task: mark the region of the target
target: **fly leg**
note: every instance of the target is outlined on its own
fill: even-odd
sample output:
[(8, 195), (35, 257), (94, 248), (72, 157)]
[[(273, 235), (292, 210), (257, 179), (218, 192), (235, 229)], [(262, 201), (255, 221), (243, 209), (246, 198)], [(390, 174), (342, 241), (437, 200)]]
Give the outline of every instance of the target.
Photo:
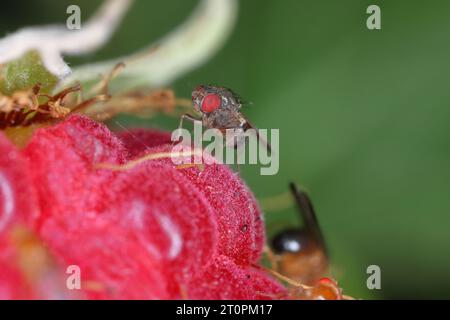
[[(196, 118), (196, 117), (186, 113), (185, 113), (180, 116), (180, 120), (178, 128), (178, 130), (181, 130), (183, 128), (183, 124), (184, 120), (188, 120), (192, 122), (193, 123), (196, 121), (203, 121), (199, 118)], [(174, 145), (180, 142), (180, 140), (174, 140), (172, 144)]]
[(272, 153), (272, 149), (270, 143), (260, 136), (258, 129), (254, 126), (247, 120), (245, 118), (245, 121), (242, 126), (244, 132), (248, 130), (249, 129), (253, 129), (255, 132), (258, 142), (264, 145), (268, 152), (268, 153)]

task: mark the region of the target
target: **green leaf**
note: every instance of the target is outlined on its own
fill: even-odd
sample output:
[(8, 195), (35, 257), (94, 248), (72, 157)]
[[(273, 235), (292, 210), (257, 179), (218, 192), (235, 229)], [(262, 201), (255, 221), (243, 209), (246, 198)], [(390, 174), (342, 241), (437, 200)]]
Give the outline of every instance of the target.
[(14, 92), (20, 90), (26, 90), (31, 88), (38, 83), (42, 86), (41, 92), (48, 93), (54, 88), (58, 80), (56, 76), (50, 73), (45, 67), (38, 52), (34, 51), (30, 51), (20, 58), (5, 64), (0, 65), (0, 92), (6, 95), (10, 95)]

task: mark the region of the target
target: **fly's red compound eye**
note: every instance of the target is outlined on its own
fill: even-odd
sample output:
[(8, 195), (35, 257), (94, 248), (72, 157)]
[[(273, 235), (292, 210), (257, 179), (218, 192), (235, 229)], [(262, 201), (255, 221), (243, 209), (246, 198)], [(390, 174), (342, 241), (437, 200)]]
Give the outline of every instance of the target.
[(221, 98), (219, 95), (215, 94), (210, 94), (206, 96), (205, 96), (202, 102), (201, 108), (203, 112), (208, 112), (206, 113), (212, 112), (220, 107), (221, 103)]

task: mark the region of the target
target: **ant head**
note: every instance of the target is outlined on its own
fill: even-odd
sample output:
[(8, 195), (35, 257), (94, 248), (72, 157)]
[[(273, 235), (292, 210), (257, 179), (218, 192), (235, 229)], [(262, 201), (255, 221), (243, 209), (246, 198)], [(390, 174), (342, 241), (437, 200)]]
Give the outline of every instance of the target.
[(241, 105), (240, 100), (237, 95), (233, 93), (230, 89), (209, 85), (199, 85), (193, 90), (192, 95), (192, 99), (195, 110), (203, 114), (208, 114), (220, 109), (225, 109), (230, 110), (235, 109), (239, 109)]
[(309, 232), (308, 232), (303, 228), (299, 228), (297, 229), (287, 229), (280, 232), (272, 239), (271, 243), (273, 251), (278, 254), (293, 253), (307, 252), (318, 247), (316, 242)]

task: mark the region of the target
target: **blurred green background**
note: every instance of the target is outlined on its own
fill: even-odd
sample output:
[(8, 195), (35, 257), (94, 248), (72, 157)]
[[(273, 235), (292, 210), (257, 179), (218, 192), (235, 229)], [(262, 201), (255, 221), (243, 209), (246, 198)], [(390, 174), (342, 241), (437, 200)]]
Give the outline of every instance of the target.
[[(311, 0), (307, 1), (293, 0), (276, 1), (244, 0), (240, 2), (238, 22), (229, 40), (216, 56), (200, 68), (176, 81), (173, 86), (178, 96), (189, 97), (194, 86), (201, 83), (212, 83), (230, 87), (254, 104), (244, 111), (259, 128), (280, 128), (280, 172), (274, 176), (259, 176), (259, 167), (247, 166), (241, 169), (242, 175), (260, 200), (286, 192), (288, 181), (295, 181), (307, 187), (311, 194), (330, 249), (336, 276), (347, 294), (360, 298), (450, 298), (450, 128), (450, 0), (421, 1)], [(73, 64), (113, 57), (132, 52), (167, 33), (184, 20), (197, 4), (197, 0), (161, 1), (138, 0), (109, 44), (95, 54), (67, 60)], [(25, 1), (3, 1), (0, 16), (0, 33), (12, 32), (21, 26), (65, 22), (67, 5), (76, 3), (82, 7), (82, 19), (86, 19), (101, 2), (88, 0), (77, 1), (29, 0)], [(269, 232), (297, 222), (296, 211), (292, 209), (266, 213)], [(149, 126), (174, 129), (179, 119), (160, 117), (145, 121), (123, 116), (119, 121), (129, 126)], [(382, 30), (368, 30), (366, 26), (366, 9), (371, 3), (381, 6)], [(366, 267), (372, 264), (381, 266), (382, 289), (369, 291), (366, 287)]]

